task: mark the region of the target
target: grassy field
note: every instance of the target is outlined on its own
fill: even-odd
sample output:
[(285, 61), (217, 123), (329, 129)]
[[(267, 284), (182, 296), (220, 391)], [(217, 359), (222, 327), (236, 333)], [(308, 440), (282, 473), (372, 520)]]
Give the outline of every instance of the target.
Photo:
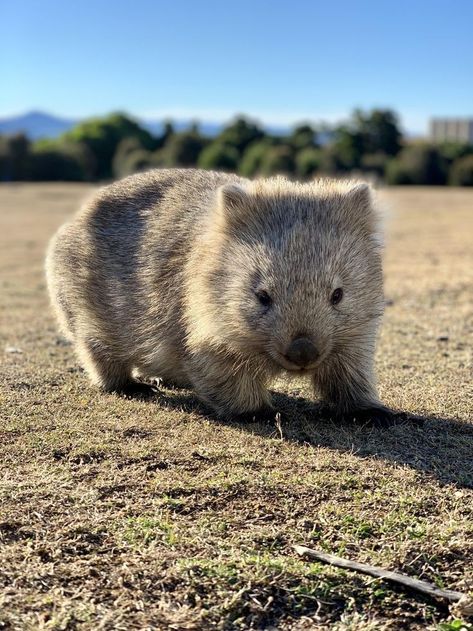
[(0, 411), (0, 629), (338, 629), (460, 629), (447, 605), (376, 579), (299, 559), (291, 545), (304, 544), (356, 560), (400, 571), (458, 591), (473, 591), (473, 398), (471, 357), (473, 330), (473, 191), (450, 189), (394, 189), (381, 193), (387, 210), (386, 291), (388, 303), (377, 356), (381, 396), (388, 406), (422, 416), (425, 422), (406, 421), (389, 428), (337, 424), (321, 416), (304, 383), (275, 383), (277, 406), (285, 412), (283, 423), (219, 423), (205, 416), (190, 392), (162, 390), (148, 399), (102, 394), (89, 385), (70, 348), (59, 335), (48, 307), (42, 266), (47, 239), (90, 190), (90, 186), (47, 184), (0, 186), (1, 370)]

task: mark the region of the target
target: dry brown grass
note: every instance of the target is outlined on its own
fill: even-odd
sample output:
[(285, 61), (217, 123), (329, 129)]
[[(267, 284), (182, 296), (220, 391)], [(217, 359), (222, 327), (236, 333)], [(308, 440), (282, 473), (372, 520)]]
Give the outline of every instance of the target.
[[(98, 393), (85, 380), (70, 349), (58, 335), (48, 307), (42, 266), (46, 241), (89, 189), (73, 185), (3, 185), (0, 189), (1, 359), (0, 618), (0, 629), (282, 629), (437, 629), (454, 629), (453, 617), (444, 605), (377, 580), (298, 559), (290, 546), (299, 542), (357, 560), (405, 572), (457, 590), (472, 590), (473, 403), (471, 354), (473, 326), (473, 191), (449, 189), (394, 189), (383, 193), (389, 210), (386, 262), (387, 310), (377, 358), (382, 397), (387, 404), (425, 417), (423, 426), (409, 421), (388, 429), (339, 425), (320, 417), (318, 408), (306, 399), (305, 383), (278, 383), (278, 404), (287, 416), (279, 431), (276, 423), (222, 424), (205, 417), (189, 392), (165, 390), (150, 399), (131, 399)], [(23, 351), (3, 353), (6, 346)]]

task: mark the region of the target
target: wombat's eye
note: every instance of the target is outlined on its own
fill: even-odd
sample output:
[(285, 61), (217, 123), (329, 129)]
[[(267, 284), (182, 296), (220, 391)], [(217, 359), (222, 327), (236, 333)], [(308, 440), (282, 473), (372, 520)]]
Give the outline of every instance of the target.
[(256, 296), (261, 304), (265, 307), (268, 308), (270, 307), (272, 303), (272, 299), (269, 295), (265, 290), (259, 290), (257, 291), (256, 292)]
[(342, 300), (343, 296), (343, 290), (342, 288), (338, 288), (333, 291), (333, 292), (331, 296), (331, 304), (333, 305), (337, 305)]

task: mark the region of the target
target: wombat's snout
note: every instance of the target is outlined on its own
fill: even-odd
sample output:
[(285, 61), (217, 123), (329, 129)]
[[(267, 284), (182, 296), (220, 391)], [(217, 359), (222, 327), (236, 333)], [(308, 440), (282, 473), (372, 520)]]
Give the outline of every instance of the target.
[(300, 336), (294, 339), (293, 340), (287, 349), (285, 356), (286, 359), (293, 364), (301, 368), (304, 368), (316, 361), (319, 357), (319, 353), (315, 345), (309, 338)]

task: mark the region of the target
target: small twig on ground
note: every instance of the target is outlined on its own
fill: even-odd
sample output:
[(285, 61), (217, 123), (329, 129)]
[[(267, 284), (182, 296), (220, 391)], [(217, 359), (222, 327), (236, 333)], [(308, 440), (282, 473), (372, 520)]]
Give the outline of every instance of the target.
[(280, 437), (281, 440), (285, 439), (284, 438), (281, 422), (282, 421), (281, 417), (281, 413), (277, 412), (275, 416), (275, 421), (276, 427), (278, 430)]
[(334, 566), (359, 572), (396, 583), (430, 596), (447, 600), (452, 603), (456, 603), (459, 613), (466, 615), (473, 615), (473, 599), (467, 594), (451, 590), (441, 589), (432, 584), (422, 580), (412, 578), (404, 574), (387, 570), (382, 568), (349, 560), (299, 545), (295, 545), (294, 548), (299, 555), (329, 564)]

